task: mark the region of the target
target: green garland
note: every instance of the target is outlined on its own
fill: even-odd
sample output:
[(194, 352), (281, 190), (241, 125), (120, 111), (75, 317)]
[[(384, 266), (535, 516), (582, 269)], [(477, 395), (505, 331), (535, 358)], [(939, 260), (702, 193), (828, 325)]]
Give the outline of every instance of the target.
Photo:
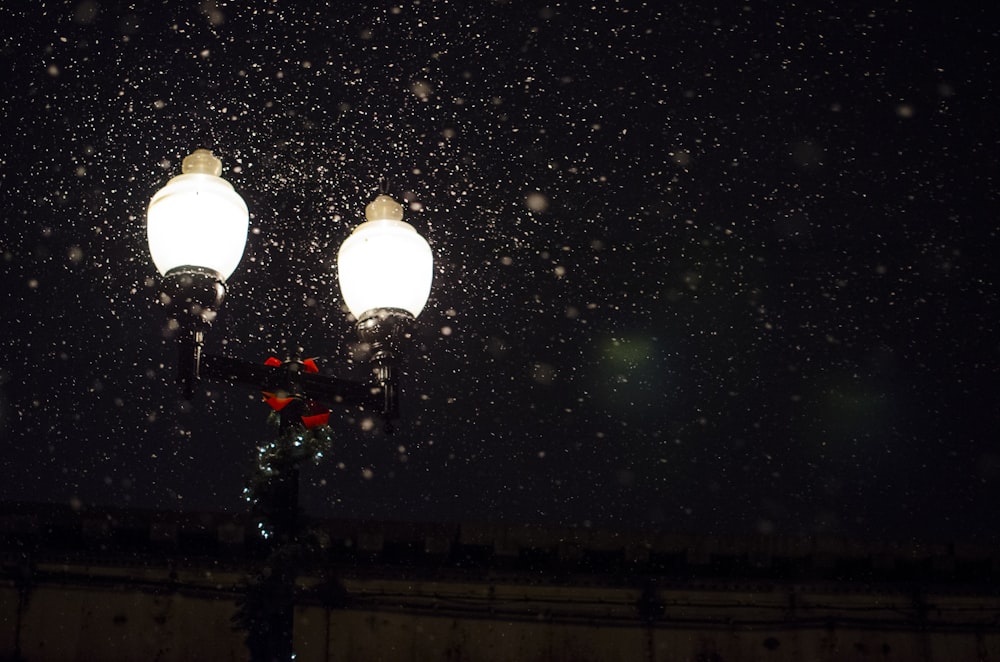
[(292, 424), (281, 433), (281, 413), (272, 410), (267, 420), (268, 427), (275, 431), (275, 439), (258, 446), (256, 461), (243, 492), (244, 498), (248, 502), (259, 532), (266, 539), (275, 533), (275, 526), (273, 505), (276, 501), (276, 492), (281, 489), (282, 478), (290, 479), (304, 462), (319, 463), (332, 446), (332, 431), (328, 425), (309, 429), (301, 424)]
[(295, 581), (301, 567), (308, 564), (316, 550), (315, 538), (302, 528), (297, 501), (298, 468), (305, 462), (319, 463), (332, 446), (332, 431), (327, 425), (309, 429), (299, 422), (283, 427), (282, 414), (273, 410), (266, 421), (274, 434), (274, 440), (258, 446), (256, 461), (243, 492), (258, 532), (269, 543), (269, 553), (261, 572), (247, 582), (244, 595), (233, 618), (234, 625), (246, 633), (246, 642), (253, 660), (269, 660), (277, 649), (284, 645), (285, 634), (281, 630), (292, 625), (281, 621), (293, 612), (295, 601)]

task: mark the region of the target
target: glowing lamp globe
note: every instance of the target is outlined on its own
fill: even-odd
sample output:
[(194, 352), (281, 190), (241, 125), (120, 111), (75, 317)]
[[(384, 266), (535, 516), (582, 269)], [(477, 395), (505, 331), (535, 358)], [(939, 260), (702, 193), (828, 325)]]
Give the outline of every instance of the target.
[(152, 197), (147, 212), (147, 235), (151, 257), (158, 271), (163, 275), (179, 270), (213, 272), (223, 281), (229, 278), (239, 264), (245, 248), (249, 224), (249, 216), (246, 204), (230, 183), (220, 177), (222, 169), (221, 161), (207, 149), (198, 149), (182, 161), (182, 174), (174, 177)]
[(402, 311), (415, 317), (423, 310), (429, 296), (433, 271), (433, 259), (430, 247), (411, 225), (403, 221), (403, 207), (389, 196), (380, 195), (366, 207), (366, 222), (359, 225), (340, 247), (338, 255), (338, 275), (343, 298), (351, 313), (360, 321), (370, 317), (380, 311)]

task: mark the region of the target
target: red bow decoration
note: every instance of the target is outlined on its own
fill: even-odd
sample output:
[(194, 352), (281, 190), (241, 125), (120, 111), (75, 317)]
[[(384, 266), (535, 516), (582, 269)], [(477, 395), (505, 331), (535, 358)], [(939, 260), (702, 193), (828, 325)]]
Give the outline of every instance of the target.
[[(305, 403), (307, 413), (300, 417), (307, 430), (329, 424), (330, 411), (318, 403), (310, 400)], [(262, 392), (265, 403), (275, 411), (280, 412), (292, 401), (302, 399), (297, 397), (279, 397), (273, 392)], [(314, 359), (310, 358), (301, 361), (304, 371), (308, 373), (318, 373), (319, 369)], [(280, 367), (285, 364), (276, 357), (269, 357), (263, 364), (273, 367)]]
[[(313, 358), (309, 358), (300, 362), (306, 373), (319, 373), (319, 369)], [(264, 361), (264, 365), (272, 367), (280, 367), (285, 364), (279, 359), (273, 356)]]

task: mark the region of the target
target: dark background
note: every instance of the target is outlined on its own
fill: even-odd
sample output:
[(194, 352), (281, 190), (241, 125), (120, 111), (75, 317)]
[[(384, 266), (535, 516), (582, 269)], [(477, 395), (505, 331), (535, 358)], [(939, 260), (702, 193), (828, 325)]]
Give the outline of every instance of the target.
[(6, 77), (2, 100), (0, 381), (0, 499), (236, 513), (268, 409), (250, 389), (210, 384), (193, 404), (182, 404), (173, 383), (175, 354), (145, 243), (145, 206), (194, 147), (212, 146), (252, 211), (252, 234), (208, 349), (255, 361), (299, 343), (332, 375), (365, 379), (334, 275), (336, 250), (388, 176), (392, 194), (411, 203), (406, 218), (429, 240), (436, 258), (435, 285), (407, 357), (401, 431), (389, 438), (362, 417), (335, 415), (335, 451), (304, 476), (304, 505), (316, 516), (437, 521), (491, 520), (694, 533), (809, 535), (998, 541), (997, 250), (997, 27), (985, 9), (868, 8), (835, 2), (778, 11), (762, 3), (521, 3), (297, 3), (41, 2), (0, 9)]

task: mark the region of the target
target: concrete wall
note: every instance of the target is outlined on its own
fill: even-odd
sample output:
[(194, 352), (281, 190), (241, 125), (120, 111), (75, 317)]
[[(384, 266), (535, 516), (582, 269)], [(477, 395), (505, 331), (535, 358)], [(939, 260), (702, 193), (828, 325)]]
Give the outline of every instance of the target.
[[(637, 606), (643, 593), (638, 589), (460, 581), (418, 581), (356, 577), (343, 581), (354, 605), (344, 610), (304, 604), (296, 614), (296, 648), (300, 661), (511, 661), (804, 662), (864, 661), (947, 662), (1000, 660), (1000, 597), (959, 594), (910, 594), (885, 590), (861, 592), (798, 586), (665, 586), (651, 592), (664, 610), (656, 620), (642, 620)], [(62, 566), (37, 569), (46, 579), (23, 591), (9, 582), (0, 587), (0, 660), (13, 660), (19, 647), (21, 659), (32, 662), (245, 660), (242, 634), (230, 626), (240, 574), (192, 569), (180, 572), (169, 568)]]
[[(243, 660), (246, 655), (239, 633), (232, 632), (229, 621), (233, 608), (231, 604), (179, 595), (154, 595), (116, 590), (96, 590), (80, 587), (40, 587), (32, 592), (21, 628), (20, 637), (21, 657), (26, 660), (95, 660), (115, 661), (162, 660)], [(8, 656), (14, 652), (8, 648), (5, 652)]]
[(66, 567), (67, 573), (35, 584), (27, 591), (8, 585), (0, 589), (0, 660), (15, 660), (18, 649), (21, 659), (29, 661), (98, 661), (177, 660), (244, 660), (246, 656), (241, 633), (233, 631), (230, 621), (236, 603), (208, 592), (189, 591), (170, 581), (166, 571), (159, 573), (164, 582), (157, 582), (155, 577), (138, 577), (132, 568)]

